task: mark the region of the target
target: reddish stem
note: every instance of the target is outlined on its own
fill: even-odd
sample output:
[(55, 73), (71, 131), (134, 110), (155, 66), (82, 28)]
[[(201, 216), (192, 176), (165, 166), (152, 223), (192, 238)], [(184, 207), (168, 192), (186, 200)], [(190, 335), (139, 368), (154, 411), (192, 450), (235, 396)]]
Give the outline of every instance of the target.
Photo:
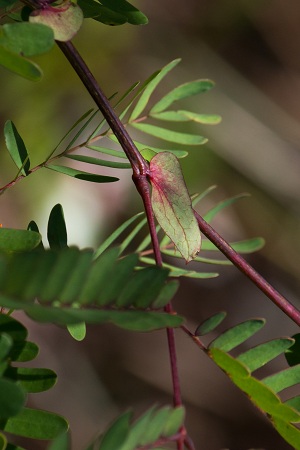
[(236, 252), (196, 211), (193, 211), (198, 222), (199, 229), (221, 252), (265, 294), (277, 306), (298, 325), (300, 325), (300, 311), (294, 306), (259, 274), (254, 268), (245, 261), (243, 257)]
[[(111, 106), (109, 101), (103, 93), (94, 77), (81, 57), (71, 42), (56, 42), (69, 61), (83, 83), (99, 108), (122, 147), (132, 166), (133, 172), (133, 180), (140, 195), (141, 195), (144, 205), (149, 227), (155, 257), (157, 265), (162, 266), (162, 259), (157, 235), (155, 227), (155, 221), (151, 203), (150, 190), (147, 178), (149, 174), (149, 169), (148, 164), (138, 151), (127, 131)], [(173, 387), (174, 406), (182, 405), (180, 386), (177, 362), (174, 329), (167, 327), (167, 332)], [(177, 450), (183, 450), (185, 429), (183, 428), (180, 433), (180, 437), (177, 442)], [(173, 312), (171, 304), (165, 306), (165, 311), (169, 313)]]

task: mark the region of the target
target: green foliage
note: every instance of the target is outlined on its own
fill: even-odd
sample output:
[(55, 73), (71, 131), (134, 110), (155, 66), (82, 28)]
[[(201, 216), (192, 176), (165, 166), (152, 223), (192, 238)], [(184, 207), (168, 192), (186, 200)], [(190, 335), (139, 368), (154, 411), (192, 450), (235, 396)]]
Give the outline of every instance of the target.
[[(67, 422), (60, 416), (46, 411), (36, 410), (25, 407), (28, 392), (29, 393), (36, 393), (43, 392), (52, 388), (56, 381), (56, 375), (51, 369), (16, 366), (15, 364), (21, 362), (27, 362), (32, 360), (37, 356), (38, 348), (35, 344), (27, 340), (27, 330), (23, 325), (8, 315), (0, 314), (0, 321), (0, 429), (4, 432), (36, 439), (52, 439), (68, 428)], [(2, 434), (2, 448), (6, 448), (6, 440)]]
[[(264, 326), (266, 320), (260, 319), (250, 319), (225, 331), (211, 342), (207, 351), (208, 355), (228, 376), (235, 385), (246, 394), (259, 409), (264, 412), (282, 437), (296, 449), (300, 449), (300, 431), (294, 424), (300, 422), (300, 403), (294, 399), (282, 401), (277, 394), (289, 387), (299, 384), (300, 378), (300, 364), (260, 380), (252, 376), (252, 372), (257, 370), (290, 348), (295, 341), (290, 338), (279, 338), (257, 346), (241, 353), (236, 358), (227, 353), (246, 341)], [(197, 328), (196, 335), (205, 334), (215, 328), (225, 316), (221, 313), (212, 317)], [(203, 328), (205, 333), (200, 333)]]

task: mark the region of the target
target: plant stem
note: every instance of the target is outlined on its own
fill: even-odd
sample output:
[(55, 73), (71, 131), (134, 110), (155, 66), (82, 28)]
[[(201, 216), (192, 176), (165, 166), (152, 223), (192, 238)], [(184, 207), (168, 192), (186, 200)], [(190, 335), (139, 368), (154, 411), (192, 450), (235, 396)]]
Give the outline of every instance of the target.
[(300, 311), (294, 306), (259, 274), (253, 267), (246, 262), (244, 258), (237, 253), (196, 211), (193, 211), (198, 222), (199, 228), (202, 233), (237, 267), (241, 271), (278, 307), (300, 327)]
[[(140, 195), (141, 195), (144, 205), (150, 231), (154, 253), (157, 265), (162, 266), (162, 260), (157, 233), (156, 233), (154, 216), (151, 203), (150, 192), (148, 181), (149, 169), (148, 164), (137, 149), (127, 131), (112, 107), (109, 101), (100, 88), (97, 82), (78, 52), (71, 42), (56, 42), (76, 72), (102, 113), (119, 142), (130, 162), (133, 170), (133, 180)], [(173, 397), (174, 405), (178, 406), (182, 405), (179, 376), (178, 371), (174, 328), (167, 328), (167, 334), (173, 386)], [(185, 429), (183, 428), (177, 441), (177, 450), (183, 450), (184, 447)], [(166, 313), (173, 313), (173, 309), (170, 302), (165, 308)]]

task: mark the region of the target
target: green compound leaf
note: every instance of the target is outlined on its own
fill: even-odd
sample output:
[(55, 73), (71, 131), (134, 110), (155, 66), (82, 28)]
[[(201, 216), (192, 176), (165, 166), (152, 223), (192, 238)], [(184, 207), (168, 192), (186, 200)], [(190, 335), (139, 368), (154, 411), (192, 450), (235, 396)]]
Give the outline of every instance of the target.
[(21, 436), (35, 439), (48, 440), (53, 439), (68, 429), (68, 424), (64, 418), (56, 414), (44, 411), (27, 408), (23, 408), (20, 413), (13, 417), (10, 417), (2, 426), (3, 431)]
[(142, 123), (136, 123), (132, 122), (131, 126), (145, 133), (158, 138), (162, 139), (166, 141), (184, 145), (202, 145), (206, 143), (207, 139), (199, 135), (190, 134), (178, 132), (163, 128), (148, 124)]
[(198, 326), (195, 332), (196, 337), (197, 336), (203, 336), (209, 333), (215, 329), (225, 318), (226, 316), (226, 312), (220, 312), (216, 314), (207, 319)]
[(0, 378), (0, 428), (1, 426), (1, 420), (6, 419), (19, 413), (19, 412), (24, 405), (26, 399), (26, 395), (24, 391), (21, 386), (19, 386), (14, 382), (9, 379), (5, 378)]
[(0, 65), (1, 65), (8, 70), (27, 79), (31, 81), (40, 81), (43, 74), (39, 66), (31, 61), (15, 53), (8, 50), (1, 45), (0, 46)]
[[(273, 375), (267, 377), (262, 380), (258, 380), (251, 375), (251, 372), (263, 366), (277, 356), (293, 345), (293, 339), (287, 338), (280, 338), (257, 346), (241, 354), (236, 358), (234, 358), (226, 352), (251, 336), (256, 327), (254, 320), (250, 320), (234, 327), (230, 330), (226, 331), (209, 346), (208, 354), (213, 360), (229, 377), (236, 386), (247, 395), (254, 404), (261, 410), (266, 413), (276, 429), (282, 437), (296, 449), (300, 449), (300, 430), (293, 425), (295, 423), (300, 423), (300, 396), (295, 397), (287, 400), (283, 403), (277, 393), (297, 384), (299, 384), (300, 376), (300, 365), (294, 366)], [(219, 340), (224, 335), (233, 342), (230, 344)], [(222, 350), (215, 345), (218, 340), (222, 347)], [(241, 338), (236, 337), (240, 332)], [(231, 330), (235, 331), (230, 336)], [(257, 326), (259, 329), (259, 322)]]
[(227, 352), (231, 350), (239, 345), (244, 342), (260, 330), (265, 324), (265, 319), (250, 319), (231, 328), (226, 331), (219, 336), (210, 344), (209, 349), (216, 348)]
[(209, 90), (214, 87), (214, 83), (210, 80), (195, 80), (197, 81), (188, 82), (175, 88), (167, 94), (158, 102), (152, 107), (150, 111), (150, 115), (156, 113), (162, 112), (175, 102), (188, 97), (201, 93), (205, 92)]
[(197, 254), (200, 251), (201, 239), (199, 228), (192, 209), (190, 197), (186, 187), (179, 163), (176, 157), (169, 152), (159, 153), (153, 157), (150, 163), (150, 177), (152, 188), (152, 206), (156, 217), (160, 225), (187, 262), (191, 261)]
[(32, 23), (45, 25), (49, 27), (53, 30), (55, 40), (66, 42), (72, 39), (80, 29), (83, 21), (83, 14), (81, 8), (76, 3), (69, 1), (65, 1), (62, 5), (54, 7), (53, 6), (49, 6), (33, 11), (28, 19)]
[(272, 416), (283, 420), (287, 422), (300, 422), (300, 414), (295, 410), (291, 408), (287, 405), (281, 402), (279, 397), (270, 389), (263, 382), (259, 381), (250, 375), (248, 368), (220, 349), (213, 348), (208, 352), (212, 358), (217, 364), (220, 367), (227, 373), (232, 381), (244, 392), (248, 395), (254, 404), (267, 413)]
[(17, 23), (4, 24), (0, 29), (0, 45), (10, 52), (18, 54), (20, 56), (28, 57), (42, 54), (50, 51), (54, 44), (54, 38), (53, 31), (47, 26), (40, 24), (34, 24), (27, 22), (21, 22)]
[(291, 337), (294, 339), (294, 344), (289, 348), (285, 351), (285, 357), (289, 366), (294, 366), (300, 363), (300, 333), (296, 334)]
[(67, 247), (67, 233), (63, 209), (61, 205), (57, 204), (52, 209), (49, 217), (47, 231), (47, 236), (50, 248), (53, 249), (61, 249)]
[(24, 176), (28, 175), (30, 168), (30, 163), (28, 153), (25, 145), (23, 140), (19, 134), (15, 126), (12, 121), (6, 121), (4, 128), (4, 133), (6, 146), (9, 152), (11, 157), (19, 170)]
[[(109, 322), (126, 329), (141, 331), (148, 331), (160, 328), (178, 326), (182, 323), (183, 318), (153, 310), (154, 306), (165, 288), (168, 270), (158, 268), (146, 268), (136, 272), (135, 267), (137, 260), (137, 255), (132, 255), (125, 258), (117, 259), (120, 252), (118, 248), (109, 250), (94, 260), (92, 251), (88, 250), (80, 251), (76, 248), (65, 248), (60, 250), (54, 250), (17, 254), (9, 258), (1, 254), (0, 263), (0, 305), (8, 308), (24, 310), (28, 315), (36, 320), (44, 322), (53, 322), (63, 325), (83, 323), (98, 323)], [(122, 307), (119, 311), (117, 305), (124, 302), (128, 305), (127, 309)], [(142, 292), (138, 292), (142, 282), (149, 283), (146, 290), (144, 283)], [(131, 293), (124, 300), (123, 291)], [(167, 293), (165, 292), (158, 302), (162, 302)], [(34, 301), (39, 298), (39, 305)], [(0, 316), (0, 331), (1, 329), (1, 314)], [(2, 331), (7, 332), (5, 326)]]
[(23, 252), (32, 250), (38, 246), (41, 241), (41, 235), (38, 233), (33, 231), (2, 228), (0, 228), (0, 251), (6, 253), (19, 252)]
[(170, 71), (180, 62), (180, 59), (176, 59), (171, 62), (164, 67), (159, 71), (158, 71), (154, 77), (149, 83), (143, 92), (140, 98), (131, 114), (129, 119), (129, 123), (130, 123), (140, 116), (140, 115), (144, 110), (148, 103), (151, 95), (158, 85), (167, 74)]
[(100, 175), (89, 173), (71, 168), (70, 167), (53, 165), (47, 165), (45, 167), (54, 171), (73, 177), (82, 180), (91, 182), (102, 183), (114, 182), (120, 180), (117, 178)]

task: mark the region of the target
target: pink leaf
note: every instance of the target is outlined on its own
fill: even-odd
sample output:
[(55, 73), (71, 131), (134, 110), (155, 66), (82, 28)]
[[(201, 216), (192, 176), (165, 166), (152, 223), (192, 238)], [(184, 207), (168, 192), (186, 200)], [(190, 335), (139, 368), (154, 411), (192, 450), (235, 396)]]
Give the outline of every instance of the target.
[(151, 160), (150, 165), (150, 179), (152, 186), (152, 205), (154, 213), (161, 227), (172, 241), (187, 263), (195, 258), (200, 249), (201, 241), (201, 237), (198, 225), (194, 216), (190, 198), (182, 173), (178, 159), (170, 152), (157, 153)]

